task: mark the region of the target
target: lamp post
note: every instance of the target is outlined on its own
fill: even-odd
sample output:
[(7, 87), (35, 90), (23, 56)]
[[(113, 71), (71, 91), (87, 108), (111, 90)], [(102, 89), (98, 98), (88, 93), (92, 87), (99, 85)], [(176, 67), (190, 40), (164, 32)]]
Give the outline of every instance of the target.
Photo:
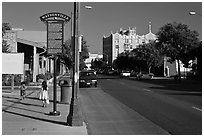
[[(83, 124), (83, 122), (79, 107), (78, 95), (77, 94), (79, 90), (79, 46), (82, 44), (78, 43), (81, 41), (79, 40), (81, 35), (80, 34), (80, 3), (78, 2), (74, 2), (73, 22), (73, 25), (71, 23), (71, 29), (73, 32), (73, 33), (71, 32), (72, 41), (73, 47), (73, 54), (74, 60), (73, 71), (72, 88), (72, 96), (71, 101), (69, 114), (67, 118), (67, 124), (71, 126), (82, 126)], [(90, 9), (93, 7), (89, 6), (85, 6), (86, 9)], [(73, 30), (72, 29), (73, 26)]]
[(203, 16), (195, 11), (190, 11), (189, 14), (192, 15), (199, 15), (201, 17)]

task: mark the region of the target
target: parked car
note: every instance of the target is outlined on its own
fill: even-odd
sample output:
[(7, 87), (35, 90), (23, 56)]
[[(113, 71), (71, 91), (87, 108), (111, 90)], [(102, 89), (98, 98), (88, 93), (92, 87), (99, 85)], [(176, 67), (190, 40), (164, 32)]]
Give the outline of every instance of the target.
[(111, 76), (116, 75), (118, 74), (118, 71), (117, 70), (113, 70), (111, 69), (107, 71), (108, 76), (109, 75), (113, 75)]
[(143, 72), (139, 72), (137, 75), (137, 79), (141, 80), (142, 79), (149, 79), (149, 80), (153, 78), (154, 74), (153, 73)]
[(87, 86), (91, 87), (92, 86), (97, 87), (97, 77), (94, 71), (86, 70), (82, 71), (79, 73), (79, 86), (82, 87), (87, 87)]
[(130, 75), (130, 71), (123, 70), (120, 74), (122, 77), (129, 77)]

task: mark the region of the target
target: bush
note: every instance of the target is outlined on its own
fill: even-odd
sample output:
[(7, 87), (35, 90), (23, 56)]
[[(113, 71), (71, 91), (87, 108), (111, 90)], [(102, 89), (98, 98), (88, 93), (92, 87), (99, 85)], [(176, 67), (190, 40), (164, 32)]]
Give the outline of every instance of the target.
[[(12, 75), (10, 74), (2, 74), (2, 86), (11, 86), (11, 81)], [(14, 75), (14, 86), (19, 86), (21, 82), (21, 76), (19, 73), (18, 75)]]
[(46, 80), (46, 78), (44, 74), (39, 74), (36, 76), (36, 80), (39, 81), (41, 79)]
[(37, 81), (41, 80), (39, 79), (43, 80), (47, 80), (52, 78), (53, 76), (53, 74), (48, 72), (46, 72), (44, 76), (44, 74), (38, 74), (36, 77)]

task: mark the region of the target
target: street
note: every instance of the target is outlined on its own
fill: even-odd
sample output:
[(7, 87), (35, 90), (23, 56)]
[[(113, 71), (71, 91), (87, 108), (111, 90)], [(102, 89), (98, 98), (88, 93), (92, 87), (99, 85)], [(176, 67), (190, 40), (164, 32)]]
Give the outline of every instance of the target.
[[(188, 84), (180, 85), (174, 81), (157, 80), (147, 81), (140, 81), (128, 79), (124, 79), (118, 78), (112, 77), (99, 79), (99, 86), (102, 90), (137, 112), (143, 116), (159, 126), (168, 132), (172, 134), (177, 135), (184, 134), (182, 135), (195, 134), (202, 134), (202, 95), (201, 84)], [(196, 85), (196, 88), (192, 87)]]

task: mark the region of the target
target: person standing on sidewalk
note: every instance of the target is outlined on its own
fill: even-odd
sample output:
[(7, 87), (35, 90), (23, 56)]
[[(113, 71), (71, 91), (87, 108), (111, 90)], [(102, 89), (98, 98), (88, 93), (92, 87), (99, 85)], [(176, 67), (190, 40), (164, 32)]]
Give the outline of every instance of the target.
[(48, 86), (46, 81), (43, 81), (42, 84), (42, 88), (40, 96), (41, 101), (42, 99), (43, 107), (44, 107), (48, 106), (46, 105), (49, 104), (49, 99), (48, 90)]
[(26, 92), (26, 88), (27, 88), (25, 84), (25, 82), (21, 82), (20, 91), (21, 100), (25, 98)]

